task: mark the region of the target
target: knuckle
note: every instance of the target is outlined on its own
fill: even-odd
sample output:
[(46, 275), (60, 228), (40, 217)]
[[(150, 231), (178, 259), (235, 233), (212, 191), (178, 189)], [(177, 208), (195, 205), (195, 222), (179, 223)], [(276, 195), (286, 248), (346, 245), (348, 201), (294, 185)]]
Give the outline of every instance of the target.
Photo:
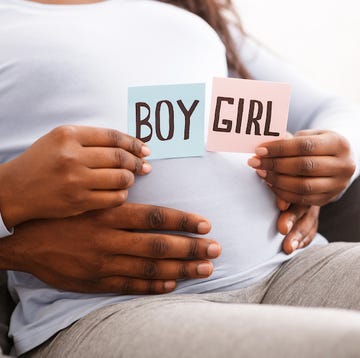
[(142, 170), (143, 165), (143, 161), (141, 159), (137, 158), (135, 158), (134, 163), (134, 169), (133, 169), (135, 173), (140, 173)]
[(71, 192), (72, 195), (76, 195), (75, 189), (79, 188), (80, 184), (81, 184), (81, 180), (79, 177), (79, 176), (72, 172), (68, 172), (65, 174), (63, 174), (63, 185), (66, 190)]
[(298, 241), (302, 241), (306, 235), (304, 231), (300, 226), (295, 232), (295, 235), (298, 240)]
[(286, 149), (284, 145), (285, 144), (281, 142), (277, 144), (275, 148), (277, 149), (274, 152), (279, 155), (284, 155), (282, 154), (286, 153)]
[[(106, 232), (106, 234), (97, 232), (94, 229), (94, 233), (88, 241), (91, 249), (92, 250), (98, 254), (96, 255), (101, 255), (103, 256), (101, 260), (101, 266), (99, 263), (99, 267), (98, 271), (103, 271), (108, 263), (108, 261), (105, 257), (105, 256), (108, 252), (107, 248), (105, 243), (106, 243), (108, 236)], [(91, 215), (90, 217), (91, 223), (89, 224), (94, 226), (92, 227), (95, 227), (99, 225), (101, 219), (96, 215)], [(103, 225), (103, 220), (102, 223)]]
[(81, 207), (87, 200), (87, 196), (83, 191), (79, 191), (75, 190), (76, 191), (70, 190), (63, 194), (64, 198), (64, 201), (68, 203), (71, 206)]
[(57, 127), (52, 130), (53, 135), (60, 141), (65, 141), (67, 140), (75, 137), (78, 131), (78, 129), (76, 126), (70, 125), (63, 125)]
[(55, 164), (58, 170), (63, 171), (67, 171), (72, 172), (74, 171), (74, 167), (78, 166), (79, 161), (78, 156), (78, 155), (75, 151), (71, 150), (68, 150), (64, 148), (58, 151)]
[(117, 148), (114, 152), (114, 159), (117, 167), (121, 168), (122, 166), (123, 168), (123, 164), (125, 161), (125, 151), (119, 148)]
[(314, 171), (314, 170), (316, 166), (314, 160), (310, 158), (303, 158), (300, 162), (299, 168), (301, 173), (308, 174)]
[(132, 137), (131, 136), (130, 147), (130, 151), (135, 154), (140, 154), (141, 152), (142, 147), (142, 143), (139, 142), (136, 138)]
[(147, 293), (148, 292), (149, 294), (153, 294), (158, 293), (158, 290), (156, 285), (156, 281), (152, 280), (148, 281)]
[(150, 245), (151, 246), (150, 248), (153, 255), (155, 257), (161, 258), (167, 255), (169, 251), (169, 245), (167, 241), (163, 238), (157, 237), (153, 239)]
[(113, 129), (108, 129), (107, 134), (109, 139), (112, 146), (117, 147), (121, 147), (123, 143), (123, 137), (124, 137), (123, 133)]
[(178, 227), (179, 231), (186, 231), (188, 227), (189, 223), (189, 218), (185, 215), (181, 215), (180, 219), (179, 217)]
[(309, 180), (303, 179), (300, 182), (299, 187), (298, 189), (299, 193), (304, 194), (311, 194), (313, 192), (313, 188), (311, 182)]
[(191, 258), (198, 256), (199, 248), (199, 243), (198, 239), (194, 238), (193, 237), (190, 241), (189, 245), (188, 256), (189, 257), (193, 257)]
[[(93, 259), (88, 267), (89, 267), (90, 272), (103, 273), (105, 270), (105, 260), (102, 258), (98, 256), (97, 257)], [(95, 249), (97, 245), (95, 244), (93, 246)]]
[(151, 209), (149, 213), (148, 212), (147, 220), (150, 228), (153, 229), (158, 229), (162, 227), (165, 223), (165, 218), (164, 213), (162, 209), (158, 207), (154, 207), (156, 208)]
[(315, 144), (313, 140), (309, 138), (302, 138), (299, 142), (299, 148), (300, 154), (307, 155), (305, 154), (310, 154), (314, 150)]
[(151, 260), (148, 260), (144, 262), (143, 269), (143, 274), (146, 279), (152, 279), (158, 277), (160, 273), (159, 270), (158, 266), (155, 261)]
[(269, 159), (265, 161), (264, 161), (267, 165), (267, 169), (272, 171), (276, 169), (278, 165), (278, 161), (275, 159), (271, 158)]
[(128, 294), (133, 292), (133, 281), (131, 278), (127, 277), (123, 277), (121, 280), (119, 287), (120, 288), (120, 292), (124, 294)]
[(178, 267), (178, 275), (180, 279), (185, 279), (190, 277), (188, 269), (186, 264), (184, 263), (180, 263)]

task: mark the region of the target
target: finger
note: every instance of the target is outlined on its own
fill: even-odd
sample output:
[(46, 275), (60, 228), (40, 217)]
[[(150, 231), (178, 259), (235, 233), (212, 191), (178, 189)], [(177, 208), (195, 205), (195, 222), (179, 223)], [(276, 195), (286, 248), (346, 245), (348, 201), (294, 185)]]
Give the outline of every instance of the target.
[(309, 243), (310, 238), (312, 240), (315, 235), (312, 235), (312, 233), (317, 231), (318, 224), (319, 206), (312, 206), (302, 217), (295, 222), (293, 227), (290, 232), (286, 236), (283, 242), (283, 249), (287, 254), (291, 253), (298, 248), (302, 247), (305, 245), (300, 243), (306, 239)]
[(280, 211), (285, 211), (290, 207), (291, 203), (284, 200), (278, 197), (276, 199), (277, 206)]
[(199, 259), (216, 258), (221, 254), (221, 247), (216, 241), (203, 238), (191, 237), (154, 233), (132, 232), (118, 230), (113, 232), (101, 245), (109, 254), (127, 254), (133, 256), (152, 258), (170, 259), (173, 258), (186, 259), (195, 258)]
[(121, 190), (91, 190), (87, 192), (87, 194), (79, 198), (76, 202), (84, 208), (84, 211), (91, 210), (107, 209), (110, 208), (118, 207), (124, 203), (127, 199), (128, 195), (128, 191), (125, 189)]
[(207, 234), (211, 228), (209, 221), (198, 215), (170, 208), (151, 205), (142, 204), (126, 203), (120, 207), (105, 211), (100, 215), (102, 220), (103, 220), (110, 226), (117, 229), (148, 230), (162, 230), (188, 232), (202, 234)]
[(261, 144), (255, 151), (256, 155), (263, 157), (279, 157), (302, 156), (327, 156), (336, 155), (338, 151), (336, 143), (337, 143), (339, 138), (336, 133), (327, 131), (325, 132), (317, 131), (315, 136), (314, 134), (303, 136), (295, 136), (294, 138), (282, 140)]
[(339, 180), (339, 178), (327, 177), (312, 177), (292, 176), (277, 174), (274, 172), (268, 172), (265, 180), (270, 186), (281, 190), (298, 194), (303, 195), (310, 195), (326, 193), (336, 191), (342, 191), (346, 186), (346, 181)]
[(89, 168), (90, 175), (88, 175), (85, 181), (85, 185), (92, 190), (114, 190), (127, 189), (133, 185), (135, 180), (134, 174), (130, 171), (125, 169), (102, 169), (90, 170)]
[(111, 255), (105, 261), (98, 273), (99, 275), (108, 276), (122, 276), (146, 279), (175, 280), (179, 279), (202, 278), (209, 277), (212, 273), (214, 268), (210, 261), (199, 261), (177, 260), (161, 260), (147, 259), (139, 257), (134, 257), (126, 255)]
[(326, 204), (338, 193), (336, 192), (330, 192), (326, 193), (309, 195), (299, 194), (294, 193), (281, 190), (273, 187), (274, 188), (271, 188), (274, 193), (282, 199), (290, 202), (296, 204), (307, 206), (317, 205), (321, 206)]
[(309, 176), (307, 177), (316, 176), (327, 177), (341, 175), (347, 167), (346, 163), (342, 163), (342, 161), (335, 157), (325, 157), (309, 156), (310, 157), (268, 158), (261, 158), (253, 157), (248, 160), (248, 165), (255, 169), (268, 172), (273, 171), (281, 174), (285, 174), (295, 176)]
[(81, 158), (81, 162), (89, 168), (118, 168), (127, 169), (137, 174), (146, 174), (151, 171), (151, 167), (149, 163), (125, 150), (121, 148), (110, 148), (90, 147), (82, 148), (82, 151), (80, 152)]
[(285, 211), (280, 214), (277, 223), (277, 227), (280, 233), (284, 235), (285, 235), (289, 234), (292, 229), (293, 228), (295, 223), (306, 214), (310, 207), (293, 204), (289, 207), (289, 209)]
[(173, 291), (176, 287), (176, 281), (172, 280), (146, 280), (129, 277), (111, 276), (91, 281), (79, 280), (64, 280), (63, 283), (57, 283), (57, 287), (61, 287), (65, 290), (74, 292), (87, 293), (114, 293), (126, 295), (158, 294), (164, 294)]
[(61, 128), (77, 138), (80, 143), (85, 147), (110, 147), (121, 148), (137, 156), (142, 157), (146, 156), (150, 154), (149, 148), (142, 142), (138, 139), (116, 130), (112, 129), (101, 128), (82, 126), (64, 126), (59, 128)]
[(318, 225), (315, 225), (311, 231), (310, 231), (309, 235), (304, 238), (299, 244), (299, 249), (303, 248), (309, 245), (312, 241), (316, 235), (317, 233)]

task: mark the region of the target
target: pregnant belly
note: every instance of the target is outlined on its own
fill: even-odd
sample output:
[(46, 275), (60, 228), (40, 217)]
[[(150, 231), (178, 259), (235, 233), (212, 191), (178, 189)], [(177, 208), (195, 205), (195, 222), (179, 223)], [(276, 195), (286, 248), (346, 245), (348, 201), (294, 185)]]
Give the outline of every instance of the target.
[(276, 221), (278, 214), (273, 193), (268, 188), (246, 164), (249, 155), (222, 153), (207, 153), (205, 157), (152, 161), (153, 169), (151, 174), (145, 177), (138, 178), (134, 187), (130, 190), (129, 201), (161, 205), (199, 214), (209, 219), (212, 225), (212, 231), (206, 236), (217, 241), (222, 245), (222, 255), (214, 261), (215, 271), (211, 277), (200, 282), (220, 280), (224, 278), (235, 277), (264, 264), (280, 253), (282, 237), (276, 230)]

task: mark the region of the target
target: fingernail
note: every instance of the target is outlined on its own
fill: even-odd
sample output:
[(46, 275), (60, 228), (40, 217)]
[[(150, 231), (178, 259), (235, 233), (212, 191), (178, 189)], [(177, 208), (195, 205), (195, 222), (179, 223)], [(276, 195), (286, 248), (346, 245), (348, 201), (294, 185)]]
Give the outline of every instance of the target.
[(151, 172), (152, 170), (152, 166), (148, 163), (144, 163), (142, 167), (142, 172), (146, 174)]
[(269, 152), (267, 148), (263, 147), (259, 147), (255, 149), (255, 151), (256, 155), (261, 156), (265, 156), (269, 154)]
[(176, 287), (176, 282), (174, 281), (166, 281), (164, 284), (164, 289), (167, 291), (171, 291), (175, 289)]
[(291, 230), (293, 226), (293, 222), (292, 221), (288, 221), (286, 225), (287, 225), (287, 231), (288, 229), (287, 234), (291, 231)]
[(143, 145), (141, 149), (141, 154), (144, 156), (149, 156), (151, 153), (150, 148), (144, 145)]
[(261, 178), (266, 178), (267, 176), (267, 172), (268, 171), (264, 170), (257, 169), (256, 172)]
[(294, 239), (291, 243), (291, 246), (294, 252), (299, 246), (299, 242), (295, 240)]
[(127, 200), (128, 196), (128, 190), (121, 190), (119, 194), (120, 194), (120, 199), (124, 202)]
[(197, 267), (197, 273), (202, 276), (208, 276), (212, 273), (213, 269), (213, 266), (211, 264), (203, 263), (204, 264), (199, 264)]
[(248, 161), (248, 165), (254, 168), (256, 168), (260, 167), (261, 163), (260, 159), (256, 158), (252, 157), (254, 158), (250, 158)]
[(197, 232), (200, 234), (205, 234), (209, 232), (211, 228), (211, 226), (208, 222), (204, 221), (202, 222), (200, 222), (197, 227)]
[(221, 247), (217, 244), (210, 244), (207, 249), (207, 256), (210, 258), (215, 258), (219, 256), (221, 252)]

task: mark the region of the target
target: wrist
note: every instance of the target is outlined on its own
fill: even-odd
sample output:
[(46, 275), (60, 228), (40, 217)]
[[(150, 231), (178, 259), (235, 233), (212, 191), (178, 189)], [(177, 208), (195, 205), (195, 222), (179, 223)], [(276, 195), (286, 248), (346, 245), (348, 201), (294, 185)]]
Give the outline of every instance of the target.
[(8, 167), (9, 163), (5, 163), (0, 166), (0, 214), (4, 225), (10, 232), (11, 230), (9, 229), (27, 220), (24, 214), (24, 209), (21, 204), (16, 202), (16, 195), (15, 195), (18, 191), (11, 188), (13, 181), (11, 177), (8, 173)]
[(17, 258), (16, 255), (16, 248), (13, 242), (12, 243), (12, 238), (10, 235), (9, 237), (5, 237), (0, 239), (0, 270), (17, 270), (17, 268), (15, 262)]

